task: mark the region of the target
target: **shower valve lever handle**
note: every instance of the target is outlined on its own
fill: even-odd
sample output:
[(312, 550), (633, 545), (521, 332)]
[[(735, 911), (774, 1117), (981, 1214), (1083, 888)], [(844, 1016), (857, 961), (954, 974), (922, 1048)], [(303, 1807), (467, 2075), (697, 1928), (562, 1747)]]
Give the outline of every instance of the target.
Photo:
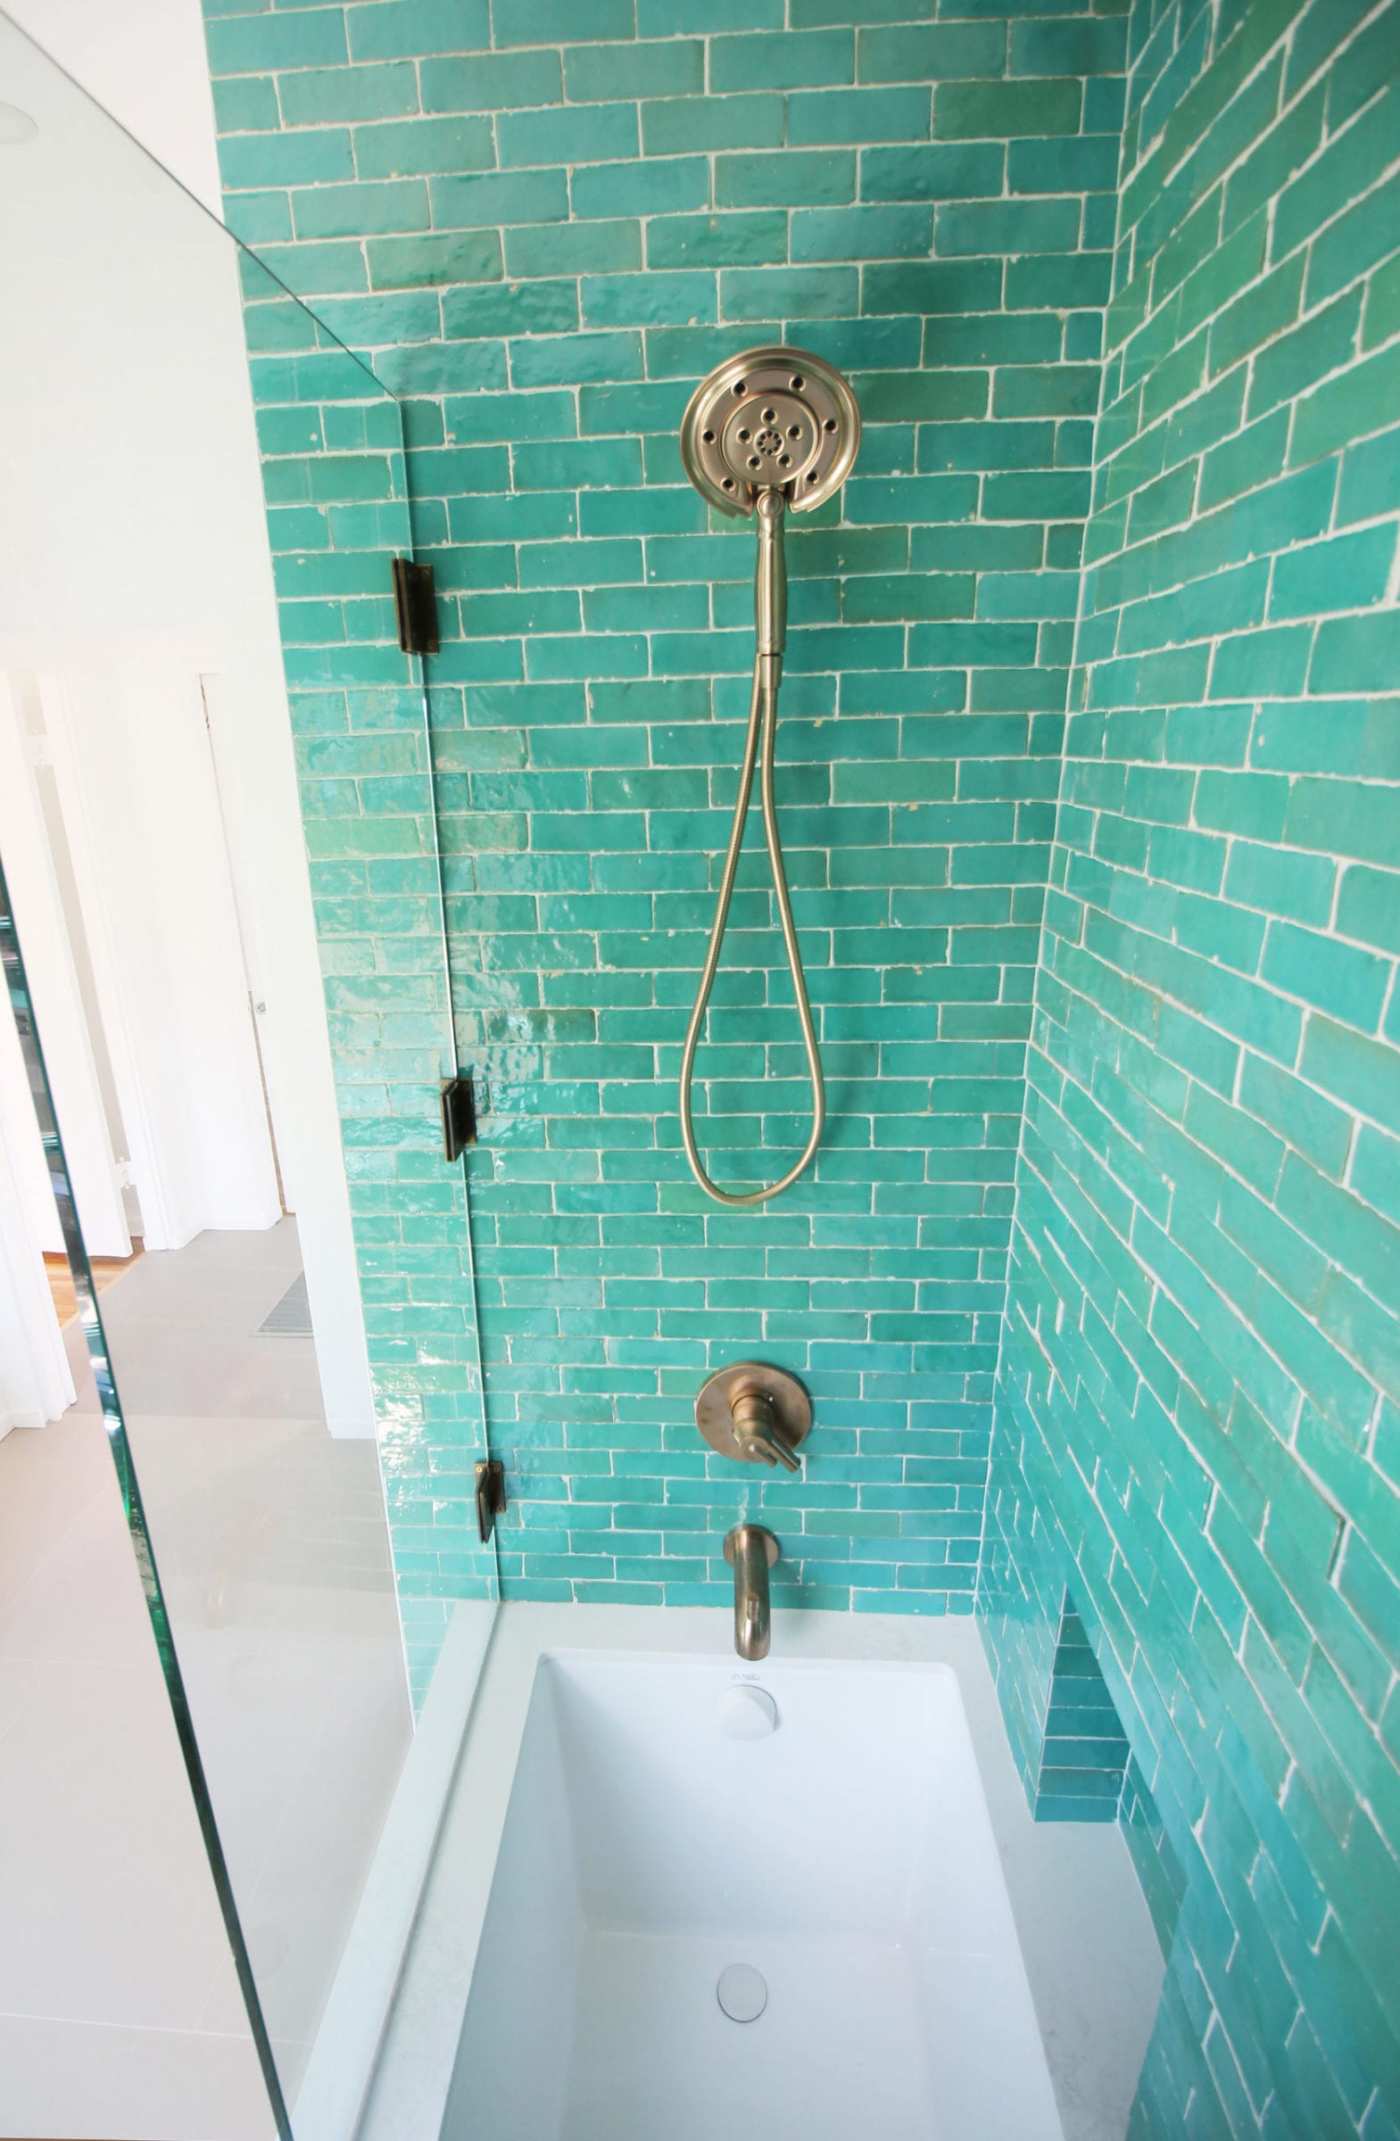
[(783, 1439), (779, 1431), (770, 1424), (758, 1424), (746, 1430), (736, 1430), (739, 1439), (771, 1468), (780, 1464), (791, 1472), (798, 1473), (802, 1468), (801, 1461)]
[(772, 1467), (780, 1465), (794, 1473), (802, 1471), (802, 1464), (782, 1430), (772, 1399), (766, 1391), (750, 1385), (734, 1391), (731, 1409), (735, 1439), (746, 1452)]
[(771, 1465), (780, 1464), (791, 1472), (800, 1473), (802, 1469), (801, 1461), (778, 1435), (769, 1430), (760, 1432), (754, 1439), (760, 1443), (766, 1462)]

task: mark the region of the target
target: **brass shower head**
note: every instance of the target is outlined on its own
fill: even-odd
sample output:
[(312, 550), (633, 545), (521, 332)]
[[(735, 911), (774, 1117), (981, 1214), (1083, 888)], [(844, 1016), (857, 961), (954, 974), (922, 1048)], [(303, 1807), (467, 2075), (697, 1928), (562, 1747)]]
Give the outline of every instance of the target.
[(737, 518), (752, 514), (761, 489), (782, 489), (789, 511), (810, 511), (834, 493), (853, 466), (860, 437), (860, 418), (855, 396), (842, 375), (814, 353), (788, 346), (768, 346), (743, 352), (714, 369), (694, 392), (681, 422), (681, 452), (686, 472), (699, 493), (720, 511)]

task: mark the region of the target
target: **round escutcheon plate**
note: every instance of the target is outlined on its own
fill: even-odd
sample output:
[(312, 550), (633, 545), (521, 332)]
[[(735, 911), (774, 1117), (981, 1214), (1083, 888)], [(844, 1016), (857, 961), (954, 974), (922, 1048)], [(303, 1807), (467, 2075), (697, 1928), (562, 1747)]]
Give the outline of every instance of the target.
[(767, 1363), (749, 1361), (736, 1363), (716, 1371), (703, 1384), (696, 1398), (695, 1417), (702, 1436), (720, 1455), (742, 1462), (763, 1462), (759, 1453), (736, 1437), (733, 1414), (734, 1400), (746, 1391), (762, 1391), (770, 1401), (776, 1423), (789, 1447), (796, 1450), (813, 1425), (810, 1396), (802, 1383), (787, 1371)]

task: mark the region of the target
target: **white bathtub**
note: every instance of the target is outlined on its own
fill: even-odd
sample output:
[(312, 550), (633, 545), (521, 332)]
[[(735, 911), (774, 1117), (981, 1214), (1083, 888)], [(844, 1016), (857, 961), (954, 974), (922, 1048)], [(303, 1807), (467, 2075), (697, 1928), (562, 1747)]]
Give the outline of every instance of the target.
[[(441, 2131), (442, 2141), (704, 2141), (727, 2129), (790, 2141), (1060, 2141), (1062, 2132), (955, 1673), (946, 1665), (768, 1662), (556, 1652), (539, 1658)], [(746, 1691), (757, 1685), (777, 1703), (777, 1728), (758, 1738), (729, 1735), (765, 1719)], [(729, 2019), (716, 1993), (722, 1971), (739, 1964), (748, 1973), (726, 1997), (742, 2016), (767, 1997), (757, 2019)]]
[[(727, 1612), (511, 1602), (499, 1611), (478, 1685), (479, 1646), (446, 1649), (386, 1844), (383, 1895), (369, 1895), (316, 2055), (338, 2081), (334, 2115), (296, 2130), (305, 2141), (671, 2141), (735, 2131), (777, 2141), (1038, 2141), (1122, 2141), (1162, 1980), (1162, 1961), (1123, 1839), (1112, 1825), (1034, 1824), (1013, 1766), (981, 1643), (970, 1618), (776, 1612), (771, 1660), (751, 1669), (733, 1657)], [(756, 1682), (773, 1691), (781, 1727), (770, 1739), (733, 1742), (715, 1724), (726, 1688)], [(768, 2007), (754, 2023), (728, 2021), (715, 1998), (719, 1971), (738, 1961), (767, 1980)], [(408, 1863), (419, 1868), (417, 1897), (401, 1895)]]

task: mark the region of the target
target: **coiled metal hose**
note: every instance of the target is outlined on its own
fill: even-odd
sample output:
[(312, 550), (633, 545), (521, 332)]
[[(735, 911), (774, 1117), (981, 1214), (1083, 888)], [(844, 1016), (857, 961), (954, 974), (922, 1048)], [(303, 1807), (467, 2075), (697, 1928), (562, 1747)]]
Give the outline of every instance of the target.
[[(774, 489), (761, 491), (758, 498), (759, 550), (756, 590), (757, 645), (751, 703), (737, 801), (701, 981), (685, 1038), (679, 1082), (680, 1126), (687, 1160), (698, 1184), (715, 1202), (732, 1207), (755, 1206), (782, 1193), (804, 1173), (817, 1151), (825, 1124), (825, 1098), (821, 1062), (787, 885), (774, 795), (774, 760), (786, 606), (783, 546), (784, 493)], [(720, 959), (744, 837), (755, 769), (761, 753), (760, 795), (763, 826), (787, 958), (792, 978), (812, 1094), (812, 1126), (803, 1152), (777, 1182), (743, 1193), (724, 1190), (712, 1180), (699, 1156), (694, 1133), (692, 1097), (694, 1063)]]

